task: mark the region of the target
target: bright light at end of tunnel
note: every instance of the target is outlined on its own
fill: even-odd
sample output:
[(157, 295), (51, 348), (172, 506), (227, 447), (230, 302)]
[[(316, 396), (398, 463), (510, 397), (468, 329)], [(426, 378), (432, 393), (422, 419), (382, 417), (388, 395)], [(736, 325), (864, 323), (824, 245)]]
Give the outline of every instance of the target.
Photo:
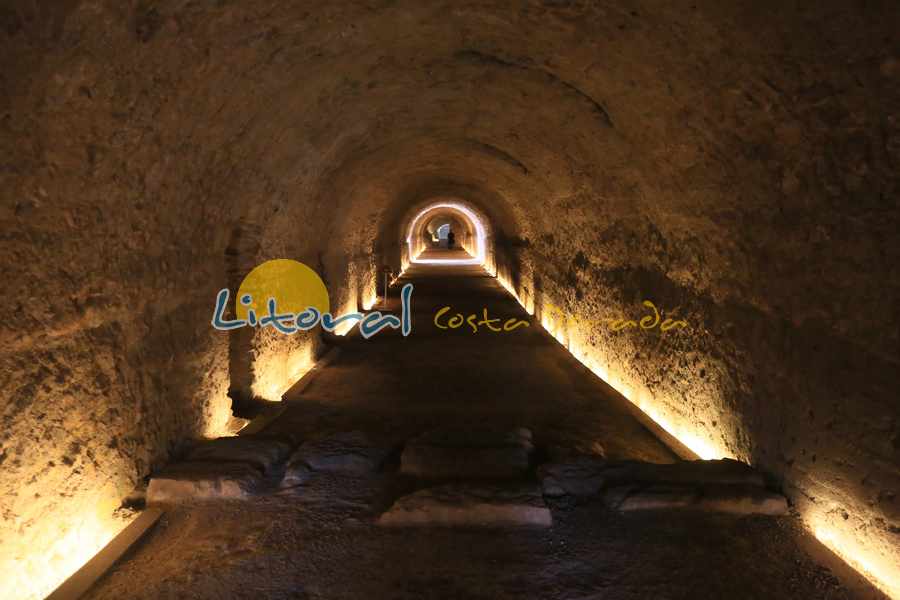
[[(469, 208), (461, 204), (449, 202), (443, 202), (430, 205), (419, 212), (411, 222), (407, 234), (407, 242), (410, 262), (420, 264), (432, 264), (481, 265), (485, 262), (486, 248), (486, 230), (479, 217)], [(419, 259), (415, 253), (413, 243), (413, 232), (418, 221), (426, 214), (440, 208), (447, 208), (458, 211), (470, 219), (476, 230), (477, 248), (476, 257), (469, 259)]]

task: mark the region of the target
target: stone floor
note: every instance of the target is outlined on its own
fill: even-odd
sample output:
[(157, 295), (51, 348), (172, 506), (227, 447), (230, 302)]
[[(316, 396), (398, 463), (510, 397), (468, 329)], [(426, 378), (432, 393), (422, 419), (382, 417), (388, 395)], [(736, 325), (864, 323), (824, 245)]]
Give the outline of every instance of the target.
[[(449, 315), (529, 318), (500, 285), (477, 267), (426, 267), (411, 268), (402, 280), (414, 282), (412, 335), (383, 332), (368, 340), (352, 335), (340, 340), (341, 354), (296, 397), (288, 397), (286, 410), (247, 446), (248, 462), (259, 474), (250, 492), (215, 494), (217, 477), (234, 470), (235, 443), (196, 449), (186, 458), (191, 468), (170, 467), (172, 475), (160, 474), (161, 499), (172, 502), (157, 528), (93, 589), (89, 597), (99, 599), (146, 598), (384, 598), (509, 599), (756, 598), (854, 598), (829, 571), (805, 552), (806, 536), (794, 515), (784, 513), (783, 499), (758, 474), (735, 464), (683, 463), (634, 418), (627, 402), (590, 374), (536, 325), (499, 334), (484, 328), (438, 329), (433, 322), (436, 309), (452, 306)], [(199, 488), (206, 501), (191, 501), (191, 484), (204, 463), (212, 473)], [(188, 485), (170, 485), (180, 472), (191, 472)]]

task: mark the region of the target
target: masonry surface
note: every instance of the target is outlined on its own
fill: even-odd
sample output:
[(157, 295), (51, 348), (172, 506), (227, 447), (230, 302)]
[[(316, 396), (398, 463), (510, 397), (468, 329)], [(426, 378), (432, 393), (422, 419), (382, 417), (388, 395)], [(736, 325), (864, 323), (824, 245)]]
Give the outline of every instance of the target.
[[(4, 287), (0, 333), (0, 572), (40, 570), (43, 556), (61, 558), (78, 528), (106, 520), (128, 494), (197, 439), (227, 435), (248, 406), (276, 399), (328, 349), (320, 335), (221, 334), (208, 325), (217, 290), (237, 286), (248, 270), (267, 259), (293, 257), (321, 273), (336, 313), (355, 311), (381, 295), (383, 265), (398, 273), (408, 259), (406, 238), (417, 211), (441, 200), (464, 202), (487, 226), (487, 267), (540, 319), (551, 304), (573, 318), (544, 323), (575, 354), (600, 367), (616, 387), (651, 402), (659, 418), (709, 451), (754, 465), (785, 493), (806, 527), (826, 529), (887, 572), (900, 573), (900, 356), (900, 242), (900, 39), (900, 15), (894, 2), (733, 2), (381, 1), (361, 2), (12, 0), (0, 6), (0, 249)], [(645, 298), (691, 327), (666, 334), (578, 326), (578, 320), (643, 314)], [(459, 242), (475, 247), (465, 217), (442, 216), (464, 232)]]

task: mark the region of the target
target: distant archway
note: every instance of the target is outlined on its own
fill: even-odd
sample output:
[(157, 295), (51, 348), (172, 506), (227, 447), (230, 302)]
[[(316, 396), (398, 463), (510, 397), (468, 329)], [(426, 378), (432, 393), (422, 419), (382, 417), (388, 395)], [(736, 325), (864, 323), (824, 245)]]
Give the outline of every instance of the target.
[[(469, 208), (456, 202), (439, 202), (425, 207), (412, 219), (408, 228), (406, 240), (408, 246), (410, 262), (414, 264), (474, 264), (481, 265), (485, 263), (487, 240), (487, 229), (477, 214)], [(421, 250), (419, 237), (416, 233), (421, 224), (425, 222), (436, 212), (441, 210), (448, 211), (459, 217), (470, 226), (474, 232), (473, 257), (468, 259), (450, 259), (418, 258)]]

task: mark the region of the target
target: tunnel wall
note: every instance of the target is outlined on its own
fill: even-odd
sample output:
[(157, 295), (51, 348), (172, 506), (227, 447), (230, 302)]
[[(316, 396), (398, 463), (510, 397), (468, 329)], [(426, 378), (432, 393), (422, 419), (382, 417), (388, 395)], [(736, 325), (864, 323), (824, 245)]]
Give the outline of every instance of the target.
[[(637, 1), (630, 3), (487, 2), (301, 3), (276, 9), (258, 0), (210, 4), (17, 0), (0, 7), (3, 68), (0, 89), (0, 190), (6, 315), (0, 348), (4, 426), (0, 435), (3, 598), (30, 586), (43, 591), (88, 554), (121, 525), (110, 512), (130, 489), (192, 437), (222, 434), (229, 418), (230, 341), (208, 326), (215, 294), (245, 268), (271, 258), (296, 258), (323, 274), (337, 313), (370, 303), (384, 250), (372, 241), (373, 229), (396, 236), (396, 223), (411, 204), (437, 195), (463, 198), (484, 209), (495, 229), (497, 275), (579, 357), (702, 454), (735, 456), (764, 468), (787, 492), (812, 530), (846, 556), (866, 561), (880, 575), (900, 573), (897, 393), (898, 301), (898, 60), (895, 3), (696, 2), (689, 7)], [(260, 376), (282, 379), (315, 358), (315, 341), (249, 337), (248, 387)], [(611, 331), (596, 319), (646, 316), (644, 300), (689, 323), (688, 329)], [(227, 251), (239, 227), (253, 231), (254, 244), (240, 245), (238, 267)]]
[[(89, 558), (126, 524), (130, 511), (117, 510), (125, 497), (151, 472), (178, 454), (187, 440), (229, 434), (229, 336), (210, 327), (216, 293), (265, 259), (288, 257), (319, 266), (323, 219), (288, 200), (295, 198), (292, 182), (273, 175), (272, 164), (249, 163), (248, 156), (265, 154), (258, 144), (272, 132), (255, 127), (239, 101), (226, 107), (228, 93), (212, 97), (190, 83), (203, 71), (201, 48), (170, 47), (164, 52), (147, 45), (150, 36), (177, 28), (175, 21), (157, 22), (158, 13), (133, 3), (24, 3), (0, 9), (3, 25), (3, 83), (0, 87), (0, 182), (3, 276), (7, 286), (1, 305), (10, 318), (0, 330), (0, 373), (3, 427), (0, 436), (0, 598), (42, 598)], [(287, 373), (295, 376), (315, 350), (316, 340), (299, 336), (277, 339), (256, 335), (246, 341), (251, 354), (249, 383), (263, 396)], [(351, 256), (340, 254), (329, 261), (333, 302), (349, 305)], [(240, 246), (236, 271), (227, 251), (238, 228), (255, 231), (256, 243)], [(225, 68), (205, 76), (228, 79), (233, 75)]]

